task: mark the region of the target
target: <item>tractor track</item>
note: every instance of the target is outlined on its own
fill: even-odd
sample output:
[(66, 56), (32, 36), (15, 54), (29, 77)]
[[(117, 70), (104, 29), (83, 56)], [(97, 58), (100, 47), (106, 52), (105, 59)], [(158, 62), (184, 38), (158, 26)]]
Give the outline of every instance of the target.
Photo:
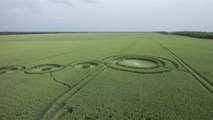
[(189, 72), (187, 73), (189, 73), (197, 80), (199, 84), (203, 87), (212, 95), (213, 95), (213, 84), (208, 81), (207, 79), (194, 69), (187, 63), (183, 60), (180, 58), (175, 54), (167, 48), (163, 46), (163, 45), (158, 42), (155, 41), (162, 49), (172, 57), (184, 68)]
[(73, 96), (79, 91), (93, 79), (98, 75), (104, 71), (106, 67), (102, 67), (95, 69), (95, 70), (84, 77), (72, 86), (68, 88), (70, 89), (67, 91), (66, 91), (53, 101), (53, 103), (48, 109), (44, 115), (43, 114), (42, 120), (53, 120), (57, 119), (62, 115), (63, 115), (64, 112), (61, 112), (60, 109), (63, 108), (66, 103), (67, 100)]
[[(95, 69), (90, 73), (81, 79), (73, 85), (71, 86), (69, 86), (69, 90), (66, 91), (59, 96), (53, 101), (51, 102), (49, 107), (47, 108), (42, 116), (41, 120), (56, 120), (62, 117), (68, 113), (68, 109), (62, 109), (65, 105), (67, 100), (68, 100), (73, 96), (85, 86), (92, 80), (97, 76), (103, 72), (107, 67), (105, 66), (101, 67), (99, 67)], [(137, 42), (138, 41), (134, 41), (134, 42), (123, 49), (117, 54), (121, 54), (129, 49), (130, 49), (131, 46)], [(56, 80), (52, 73), (54, 72), (50, 73), (50, 74), (54, 81), (58, 82), (63, 85), (65, 84), (60, 82), (61, 81)]]

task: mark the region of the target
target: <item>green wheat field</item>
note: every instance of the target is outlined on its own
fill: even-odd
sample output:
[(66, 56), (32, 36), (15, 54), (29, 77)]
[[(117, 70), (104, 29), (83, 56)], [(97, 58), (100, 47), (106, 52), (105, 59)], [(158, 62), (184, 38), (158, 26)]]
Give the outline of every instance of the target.
[(62, 34), (6, 35), (0, 35), (0, 120), (213, 120), (213, 40), (195, 38), (173, 35), (165, 35), (158, 33), (66, 33)]

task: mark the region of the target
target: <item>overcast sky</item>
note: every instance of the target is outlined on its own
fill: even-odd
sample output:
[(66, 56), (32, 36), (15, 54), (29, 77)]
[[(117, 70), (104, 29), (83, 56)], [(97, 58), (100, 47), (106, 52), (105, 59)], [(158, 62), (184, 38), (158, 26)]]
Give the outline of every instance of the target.
[(0, 0), (0, 31), (178, 31), (182, 30), (203, 31), (213, 31), (213, 0)]

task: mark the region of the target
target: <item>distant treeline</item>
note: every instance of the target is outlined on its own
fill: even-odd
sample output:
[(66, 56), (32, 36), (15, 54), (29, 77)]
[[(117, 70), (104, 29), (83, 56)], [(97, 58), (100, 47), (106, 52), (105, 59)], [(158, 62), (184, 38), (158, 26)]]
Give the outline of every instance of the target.
[[(0, 32), (0, 35), (16, 35), (29, 34), (53, 34), (66, 33), (81, 33), (79, 32)], [(80, 32), (83, 33), (84, 33), (84, 32)], [(85, 33), (86, 33), (87, 32), (85, 32)]]
[(91, 32), (0, 32), (0, 35), (16, 35), (31, 34), (53, 34), (68, 33), (145, 33), (143, 32), (124, 32), (120, 31), (112, 32), (114, 31), (110, 32), (111, 31), (103, 32), (97, 31), (93, 31)]
[[(167, 35), (179, 35), (192, 37), (199, 38), (209, 39), (213, 39), (213, 32), (207, 32), (191, 31), (183, 31), (173, 32), (172, 32), (161, 31), (156, 33), (159, 33)], [(52, 34), (67, 33), (135, 33), (133, 32), (0, 32), (0, 35), (15, 35), (30, 34)], [(144, 33), (142, 32), (135, 32), (138, 33)]]
[(199, 38), (209, 39), (213, 39), (213, 32), (201, 32), (195, 31), (197, 32), (193, 31), (186, 31), (172, 32), (167, 32), (163, 31), (161, 32), (157, 32), (160, 33), (168, 35), (179, 35), (192, 37)]

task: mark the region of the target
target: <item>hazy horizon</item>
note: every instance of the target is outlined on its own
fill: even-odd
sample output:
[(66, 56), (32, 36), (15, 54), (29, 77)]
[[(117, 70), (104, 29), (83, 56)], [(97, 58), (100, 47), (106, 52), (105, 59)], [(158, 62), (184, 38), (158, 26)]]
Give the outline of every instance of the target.
[(0, 32), (69, 32), (134, 32), (169, 31), (202, 31), (213, 32), (213, 0), (1, 0), (0, 9)]

